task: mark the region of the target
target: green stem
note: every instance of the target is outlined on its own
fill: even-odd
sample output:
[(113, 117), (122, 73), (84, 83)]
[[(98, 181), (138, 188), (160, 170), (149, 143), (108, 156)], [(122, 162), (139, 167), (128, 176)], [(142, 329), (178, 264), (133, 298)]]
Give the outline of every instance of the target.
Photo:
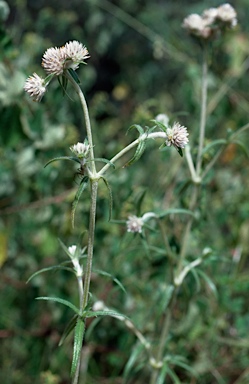
[(89, 116), (87, 104), (83, 93), (81, 89), (77, 83), (74, 80), (68, 72), (66, 76), (69, 80), (73, 86), (80, 99), (80, 100), (84, 114), (88, 142), (90, 147), (89, 155), (89, 159), (90, 169), (93, 177), (96, 177), (96, 169), (94, 159), (93, 143), (91, 125)]
[[(208, 69), (207, 62), (207, 47), (204, 47), (203, 53), (202, 76), (202, 82), (201, 105), (200, 127), (199, 136), (199, 141), (197, 158), (196, 169), (196, 183), (193, 187), (194, 189), (191, 198), (189, 210), (195, 210), (198, 200), (200, 185), (202, 178), (201, 174), (202, 170), (202, 153), (204, 144), (206, 123), (207, 105), (207, 73)], [(188, 219), (183, 237), (181, 249), (180, 256), (177, 268), (177, 276), (179, 275), (183, 266), (186, 255), (188, 240), (189, 242), (189, 236), (191, 231), (194, 218), (192, 216)]]
[(202, 75), (202, 83), (201, 104), (201, 112), (200, 123), (199, 140), (198, 153), (197, 157), (196, 172), (198, 177), (200, 177), (201, 173), (202, 163), (202, 152), (204, 144), (205, 132), (206, 123), (207, 105), (207, 72), (208, 68), (207, 63), (207, 50), (205, 46), (204, 49), (203, 54)]
[(155, 132), (148, 134), (144, 134), (124, 148), (113, 157), (110, 161), (111, 162), (107, 164), (98, 172), (98, 176), (102, 176), (111, 166), (111, 164), (113, 164), (120, 158), (129, 151), (133, 148), (137, 146), (141, 140), (147, 139), (151, 139), (160, 138), (166, 139), (166, 133), (162, 132)]
[(156, 359), (156, 365), (157, 363), (159, 368), (155, 367), (152, 374), (150, 382), (150, 384), (156, 384), (158, 379), (158, 375), (159, 375), (163, 357), (164, 350), (167, 340), (170, 328), (172, 315), (173, 308), (175, 304), (177, 294), (177, 290), (175, 287), (171, 298), (169, 303), (168, 304), (167, 311), (164, 318), (163, 324), (162, 331), (160, 335), (160, 341), (157, 352)]
[(91, 179), (91, 205), (90, 210), (89, 225), (88, 244), (88, 248), (87, 261), (85, 274), (84, 283), (83, 307), (84, 310), (88, 302), (88, 298), (90, 285), (91, 276), (92, 264), (93, 253), (94, 237), (95, 229), (96, 207), (97, 195), (98, 185), (98, 181), (92, 181)]

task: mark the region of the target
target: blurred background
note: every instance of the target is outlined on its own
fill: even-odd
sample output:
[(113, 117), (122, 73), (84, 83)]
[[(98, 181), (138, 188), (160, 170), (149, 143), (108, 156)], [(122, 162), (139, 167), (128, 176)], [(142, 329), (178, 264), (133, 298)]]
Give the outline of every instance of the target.
[[(3, 384), (70, 384), (70, 368), (72, 349), (71, 337), (60, 349), (58, 343), (71, 314), (68, 308), (56, 304), (35, 301), (36, 296), (58, 296), (78, 302), (75, 278), (66, 272), (42, 274), (25, 284), (30, 275), (39, 269), (63, 262), (66, 258), (58, 243), (58, 237), (68, 246), (77, 243), (82, 232), (87, 229), (89, 200), (87, 193), (81, 198), (77, 212), (75, 230), (71, 228), (71, 206), (77, 186), (75, 179), (76, 168), (69, 162), (56, 162), (45, 168), (46, 161), (57, 156), (70, 156), (69, 146), (85, 139), (85, 128), (78, 99), (69, 87), (68, 96), (63, 96), (58, 83), (54, 80), (41, 103), (34, 103), (23, 91), (24, 80), (34, 72), (42, 76), (41, 60), (46, 48), (64, 45), (67, 41), (78, 40), (88, 47), (91, 58), (77, 72), (89, 106), (97, 157), (110, 158), (136, 137), (136, 132), (126, 132), (133, 123), (151, 126), (150, 120), (160, 113), (166, 113), (172, 121), (176, 120), (189, 128), (191, 147), (195, 147), (199, 126), (201, 74), (201, 47), (182, 28), (182, 20), (191, 13), (201, 13), (204, 9), (220, 5), (222, 1), (150, 0), (102, 0), (42, 1), (0, 1), (0, 290), (0, 379)], [(197, 289), (193, 276), (189, 278), (182, 299), (170, 346), (171, 352), (184, 354), (199, 375), (190, 384), (249, 384), (248, 332), (249, 322), (248, 304), (249, 204), (248, 195), (249, 177), (247, 149), (248, 135), (246, 131), (242, 139), (246, 148), (233, 145), (228, 146), (203, 188), (200, 207), (202, 219), (193, 231), (194, 257), (205, 247), (212, 247), (217, 259), (206, 268), (218, 290), (213, 292), (205, 284)], [(155, 324), (152, 312), (157, 313), (156, 302), (160, 302), (165, 262), (160, 253), (144, 251), (140, 238), (126, 235), (126, 226), (108, 222), (108, 198), (105, 186), (100, 186), (98, 208), (94, 268), (106, 271), (117, 277), (127, 289), (126, 294), (108, 278), (94, 273), (92, 287), (93, 301), (102, 300), (109, 306), (127, 314), (145, 334), (150, 335)], [(238, 14), (238, 27), (212, 44), (212, 54), (210, 58), (208, 119), (206, 145), (212, 140), (225, 137), (228, 130), (235, 131), (249, 121), (248, 69), (249, 65), (249, 7), (248, 0), (231, 1)], [(129, 214), (136, 214), (141, 202), (141, 212), (188, 206), (188, 188), (189, 174), (185, 162), (174, 150), (158, 151), (159, 143), (152, 143), (139, 161), (129, 168), (122, 169), (125, 159), (108, 178), (114, 195), (113, 219), (125, 221)], [(88, 376), (82, 375), (82, 383), (122, 383), (122, 375), (136, 339), (122, 323), (114, 319), (107, 318), (91, 323), (86, 338), (83, 360), (88, 367)], [(178, 218), (170, 218), (168, 225), (171, 244), (178, 249), (184, 222)], [(125, 383), (142, 383), (149, 381), (146, 370), (133, 372)], [(150, 236), (150, 242), (159, 246), (156, 232)], [(179, 373), (182, 383), (190, 383), (188, 375)], [(208, 162), (215, 153), (215, 148), (204, 159)]]

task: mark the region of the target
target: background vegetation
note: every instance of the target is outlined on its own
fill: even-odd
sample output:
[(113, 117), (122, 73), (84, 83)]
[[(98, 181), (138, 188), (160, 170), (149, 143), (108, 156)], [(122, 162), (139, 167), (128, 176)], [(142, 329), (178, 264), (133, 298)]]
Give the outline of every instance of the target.
[[(71, 314), (64, 306), (34, 301), (37, 296), (57, 296), (77, 299), (77, 291), (73, 277), (65, 272), (40, 275), (27, 285), (26, 280), (37, 270), (65, 260), (57, 239), (61, 238), (67, 245), (76, 244), (83, 229), (87, 227), (88, 197), (81, 199), (76, 220), (76, 231), (71, 229), (70, 210), (76, 187), (74, 178), (76, 170), (70, 163), (57, 162), (44, 169), (44, 164), (51, 158), (69, 154), (69, 146), (84, 139), (85, 131), (76, 98), (63, 97), (55, 81), (41, 104), (33, 103), (23, 92), (22, 87), (27, 76), (34, 72), (39, 73), (42, 53), (51, 46), (60, 46), (73, 38), (86, 45), (91, 56), (86, 67), (80, 69), (78, 74), (88, 101), (94, 131), (97, 156), (109, 158), (134, 137), (132, 132), (126, 135), (127, 129), (134, 123), (145, 125), (159, 113), (165, 113), (189, 128), (191, 145), (195, 144), (198, 131), (201, 69), (200, 64), (200, 46), (181, 29), (182, 19), (189, 14), (222, 3), (218, 1), (93, 0), (49, 1), (10, 0), (8, 14), (5, 2), (1, 1), (0, 60), (0, 249), (1, 281), (0, 350), (1, 358), (0, 377), (2, 383), (11, 384), (35, 383), (62, 384), (70, 383), (71, 339), (60, 349), (57, 343)], [(248, 331), (249, 323), (248, 300), (249, 278), (248, 262), (249, 248), (249, 203), (248, 198), (249, 178), (248, 157), (239, 146), (229, 145), (202, 189), (199, 222), (194, 226), (188, 252), (196, 258), (205, 247), (211, 247), (214, 256), (205, 266), (205, 273), (213, 279), (200, 281), (193, 275), (188, 276), (174, 315), (175, 319), (169, 343), (169, 351), (184, 355), (198, 375), (190, 384), (245, 384), (249, 382)], [(104, 185), (98, 203), (94, 268), (106, 271), (119, 279), (126, 289), (126, 294), (108, 277), (93, 274), (92, 289), (93, 301), (103, 300), (107, 306), (127, 314), (144, 334), (150, 335), (156, 326), (159, 335), (160, 323), (155, 323), (164, 302), (162, 276), (167, 268), (166, 260), (161, 253), (156, 231), (147, 233), (152, 248), (145, 248), (142, 238), (126, 233), (126, 226), (108, 222), (108, 201)], [(215, 42), (210, 63), (207, 140), (223, 138), (228, 130), (234, 131), (248, 122), (249, 99), (248, 95), (249, 13), (248, 0), (231, 1), (238, 13), (239, 24), (235, 32), (228, 33), (225, 40)], [(142, 197), (141, 212), (158, 211), (173, 207), (187, 207), (189, 174), (184, 160), (174, 151), (159, 152), (152, 144), (140, 160), (130, 168), (118, 168), (109, 178), (114, 198), (113, 219), (125, 221), (129, 214), (136, 214)], [(85, 364), (89, 363), (88, 376), (81, 383), (121, 383), (125, 367), (137, 339), (121, 322), (110, 317), (89, 323), (83, 354)], [(173, 247), (179, 247), (184, 220), (175, 215), (168, 218), (168, 236)], [(148, 376), (146, 369), (138, 371), (138, 366), (126, 381), (130, 383), (145, 383)], [(178, 373), (182, 383), (190, 383), (189, 375), (180, 369)], [(244, 143), (247, 148), (248, 136), (245, 132)], [(206, 155), (207, 162), (212, 153)]]

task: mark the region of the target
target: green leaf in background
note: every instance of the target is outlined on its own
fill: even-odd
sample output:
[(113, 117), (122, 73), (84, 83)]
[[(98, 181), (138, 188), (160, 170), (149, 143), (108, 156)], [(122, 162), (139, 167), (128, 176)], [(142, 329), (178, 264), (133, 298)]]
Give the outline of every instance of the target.
[(42, 273), (53, 271), (53, 272), (57, 272), (59, 270), (66, 270), (70, 272), (74, 272), (74, 270), (72, 268), (63, 266), (64, 265), (54, 265), (56, 266), (47, 267), (37, 271), (30, 276), (26, 283), (29, 283), (33, 278)]
[(115, 277), (109, 273), (106, 272), (101, 270), (93, 269), (93, 272), (97, 273), (97, 274), (111, 278), (113, 281), (114, 282), (119, 286), (124, 293), (126, 293), (126, 291), (122, 283)]

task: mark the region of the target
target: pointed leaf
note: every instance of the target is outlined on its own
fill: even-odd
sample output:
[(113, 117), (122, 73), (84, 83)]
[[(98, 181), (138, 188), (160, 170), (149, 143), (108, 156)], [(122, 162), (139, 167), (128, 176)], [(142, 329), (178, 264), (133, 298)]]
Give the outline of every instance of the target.
[(177, 151), (181, 157), (183, 157), (183, 153), (182, 148), (175, 146), (174, 146)]
[(109, 159), (101, 158), (94, 158), (94, 160), (92, 161), (97, 162), (103, 162), (108, 164), (114, 168), (115, 170), (115, 164), (108, 160)]
[(79, 314), (79, 309), (74, 305), (70, 302), (66, 300), (55, 297), (37, 297), (36, 300), (43, 300), (57, 302), (63, 304), (68, 307), (72, 309), (76, 314)]
[(78, 317), (76, 314), (75, 314), (68, 323), (62, 335), (58, 345), (61, 346), (64, 342), (65, 340), (68, 336), (73, 330), (75, 327)]
[(208, 276), (202, 271), (198, 269), (197, 272), (206, 282), (209, 287), (217, 299), (218, 296), (218, 293), (217, 289), (215, 285), (209, 276)]
[(215, 140), (210, 143), (206, 146), (204, 148), (202, 151), (202, 155), (209, 151), (212, 147), (219, 145), (223, 145), (227, 144), (227, 140), (225, 139), (219, 139)]
[(112, 275), (104, 271), (100, 270), (93, 269), (93, 273), (94, 272), (100, 275), (104, 276), (109, 277), (120, 287), (122, 291), (126, 293), (126, 291), (124, 287), (120, 281)]
[(136, 151), (134, 155), (123, 167), (123, 168), (127, 167), (131, 165), (140, 159), (140, 158), (144, 152), (146, 147), (146, 139), (144, 139), (140, 141), (137, 147)]
[(145, 133), (143, 128), (139, 125), (137, 124), (135, 124), (130, 127), (129, 128), (127, 132), (128, 132), (135, 128), (136, 129), (137, 129), (141, 136), (142, 135)]
[(62, 157), (57, 157), (50, 160), (45, 164), (44, 168), (51, 163), (55, 161), (61, 160), (65, 160), (74, 161), (78, 163), (80, 163), (79, 159), (77, 157), (65, 156), (60, 156)]
[(158, 379), (156, 383), (159, 384), (163, 384), (165, 383), (165, 379), (168, 372), (168, 364), (166, 363), (164, 363), (162, 369), (161, 367), (160, 373)]
[(181, 382), (178, 377), (171, 368), (168, 367), (168, 371), (167, 372), (168, 374), (171, 378), (174, 384), (181, 384)]
[(74, 221), (76, 208), (78, 204), (80, 197), (82, 193), (86, 187), (88, 183), (88, 178), (86, 175), (82, 180), (78, 189), (75, 196), (74, 200), (72, 204), (72, 210), (71, 214), (72, 226), (74, 229)]
[(115, 311), (109, 310), (105, 310), (101, 311), (84, 311), (82, 318), (88, 318), (102, 316), (110, 316), (116, 318), (117, 318), (120, 320), (129, 319), (128, 317), (122, 314)]
[(71, 370), (71, 375), (74, 376), (77, 369), (81, 353), (82, 348), (82, 344), (84, 336), (85, 328), (84, 320), (83, 320), (80, 318), (78, 318), (75, 328), (74, 342), (73, 355)]
[(242, 141), (238, 140), (233, 140), (232, 142), (238, 145), (243, 150), (247, 157), (249, 157), (249, 153), (248, 152), (247, 147)]
[(63, 265), (57, 265), (53, 266), (41, 269), (42, 270), (37, 271), (31, 275), (27, 281), (25, 282), (28, 283), (35, 277), (40, 274), (45, 272), (52, 271), (56, 272), (60, 269), (65, 270), (72, 272), (74, 272), (72, 268), (61, 266)]
[(101, 176), (103, 177), (101, 177), (105, 184), (108, 190), (109, 194), (109, 221), (111, 220), (112, 214), (113, 202), (112, 191), (110, 185), (105, 177)]
[(80, 81), (78, 76), (76, 72), (71, 68), (69, 68), (68, 71), (73, 79), (77, 84), (80, 84)]
[(130, 372), (133, 367), (138, 359), (140, 354), (141, 354), (144, 349), (144, 345), (139, 343), (139, 344), (136, 345), (132, 352), (126, 365), (124, 369), (124, 378), (127, 379)]

